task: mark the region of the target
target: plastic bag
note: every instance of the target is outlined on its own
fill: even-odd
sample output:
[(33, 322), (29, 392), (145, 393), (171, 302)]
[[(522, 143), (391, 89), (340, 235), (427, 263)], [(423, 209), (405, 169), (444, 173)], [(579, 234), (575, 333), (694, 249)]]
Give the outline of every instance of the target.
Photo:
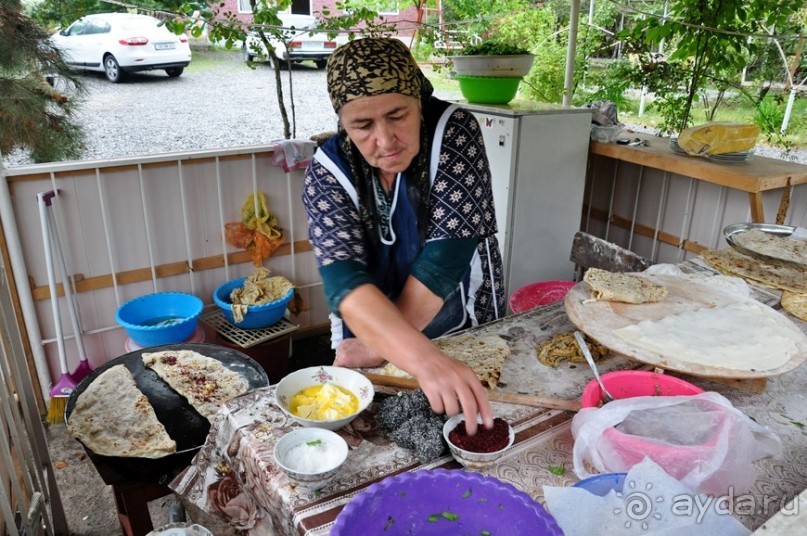
[(759, 126), (752, 124), (746, 124), (726, 122), (712, 122), (684, 129), (678, 136), (678, 145), (690, 155), (718, 155), (727, 153), (748, 151), (754, 147), (760, 132)]
[(575, 439), (573, 452), (574, 470), (580, 479), (590, 476), (586, 464), (603, 473), (627, 471), (647, 456), (664, 469), (669, 474), (693, 490), (713, 495), (726, 495), (729, 491), (740, 494), (750, 488), (757, 476), (751, 463), (757, 459), (781, 453), (781, 441), (773, 432), (751, 420), (718, 393), (708, 392), (693, 396), (649, 396), (615, 400), (599, 408), (584, 408), (572, 420), (572, 433)]
[(272, 255), (282, 244), (282, 231), (278, 226), (276, 217), (269, 212), (264, 194), (259, 191), (257, 199), (257, 211), (254, 194), (249, 194), (241, 209), (241, 222), (226, 222), (225, 227), (225, 234), (227, 242), (232, 245), (247, 250), (250, 254), (254, 266), (260, 266), (265, 259)]

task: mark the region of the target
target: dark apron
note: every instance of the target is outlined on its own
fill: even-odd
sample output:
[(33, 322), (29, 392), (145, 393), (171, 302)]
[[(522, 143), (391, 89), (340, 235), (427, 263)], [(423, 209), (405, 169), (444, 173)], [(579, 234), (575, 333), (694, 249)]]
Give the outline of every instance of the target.
[[(394, 303), (399, 296), (410, 273), (410, 266), (422, 251), (417, 226), (417, 217), (407, 194), (405, 174), (401, 174), (396, 186), (397, 192), (397, 204), (391, 216), (391, 227), (395, 237), (391, 244), (378, 240), (378, 246), (368, 245), (369, 272), (379, 289)], [(428, 325), (421, 332), (431, 339), (470, 326), (471, 321), (465, 309), (465, 305), (470, 276), (470, 266), (461, 285), (445, 301), (443, 306)], [(345, 339), (354, 336), (343, 322), (343, 335)]]

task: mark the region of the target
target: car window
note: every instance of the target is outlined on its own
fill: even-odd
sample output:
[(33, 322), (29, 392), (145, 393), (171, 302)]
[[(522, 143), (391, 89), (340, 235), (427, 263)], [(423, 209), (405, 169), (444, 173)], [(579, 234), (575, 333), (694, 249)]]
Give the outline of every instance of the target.
[(109, 33), (111, 29), (109, 24), (106, 21), (96, 20), (91, 22), (89, 30), (87, 33), (98, 34)]
[(75, 36), (80, 35), (86, 35), (89, 24), (87, 21), (81, 20), (75, 22), (68, 30), (67, 35)]

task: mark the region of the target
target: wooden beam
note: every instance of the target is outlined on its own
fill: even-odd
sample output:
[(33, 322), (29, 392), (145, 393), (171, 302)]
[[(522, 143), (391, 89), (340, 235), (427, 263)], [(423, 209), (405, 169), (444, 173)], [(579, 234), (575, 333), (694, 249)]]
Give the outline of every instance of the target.
[[(224, 267), (224, 254), (194, 259), (191, 267), (184, 261), (162, 264), (154, 267), (158, 279), (189, 273), (191, 271), (197, 272)], [(84, 292), (113, 287), (113, 278), (111, 274), (107, 274), (76, 280), (76, 292)], [(146, 267), (115, 273), (118, 284), (128, 284), (152, 280), (152, 268)], [(251, 256), (246, 250), (227, 254), (227, 261), (231, 266), (251, 262)], [(37, 286), (32, 282), (32, 296), (35, 301), (50, 299), (50, 292), (47, 285)], [(311, 244), (305, 240), (294, 243), (295, 253), (311, 251)], [(273, 256), (291, 255), (291, 245), (284, 244), (274, 252)], [(63, 297), (64, 291), (61, 282), (57, 287), (57, 294)]]
[[(656, 238), (663, 243), (682, 248), (693, 253), (698, 254), (709, 248), (694, 241), (684, 240), (674, 234), (663, 231), (659, 231), (657, 237), (655, 228), (636, 223), (633, 226), (634, 233), (651, 238)], [(631, 230), (631, 220), (614, 214), (608, 219), (608, 214), (605, 210), (594, 208), (590, 208), (590, 214), (593, 219), (604, 222), (610, 222), (610, 224), (627, 230)], [(583, 213), (587, 211), (588, 207), (584, 206)]]

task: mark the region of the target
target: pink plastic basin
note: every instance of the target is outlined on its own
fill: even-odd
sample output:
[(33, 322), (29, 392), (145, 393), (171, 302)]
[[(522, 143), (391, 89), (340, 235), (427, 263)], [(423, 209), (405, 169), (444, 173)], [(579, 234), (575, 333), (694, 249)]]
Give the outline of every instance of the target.
[[(609, 428), (603, 431), (603, 436), (611, 445), (611, 454), (615, 461), (622, 461), (611, 466), (628, 468), (641, 462), (646, 456), (657, 463), (669, 474), (675, 478), (680, 479), (684, 477), (703, 460), (708, 458), (714, 448), (719, 432), (725, 425), (722, 418), (711, 437), (702, 444), (694, 445), (669, 445), (647, 438), (626, 434), (615, 428)], [(603, 382), (611, 395), (618, 399), (646, 396), (681, 396), (694, 395), (704, 392), (701, 388), (675, 377), (648, 371), (616, 371), (601, 375)], [(598, 407), (602, 392), (596, 380), (592, 380), (586, 387), (581, 398), (582, 408)]]
[[(704, 392), (701, 388), (678, 378), (649, 371), (615, 371), (600, 375), (606, 388), (612, 396), (618, 399), (642, 396), (665, 396), (694, 395)], [(583, 392), (581, 399), (581, 407), (597, 407), (602, 399), (602, 391), (596, 380), (592, 380), (587, 385)]]
[(527, 311), (537, 307), (557, 302), (563, 300), (568, 292), (576, 283), (571, 281), (541, 281), (526, 285), (516, 290), (511, 296), (509, 300), (509, 307), (513, 313), (519, 313)]

